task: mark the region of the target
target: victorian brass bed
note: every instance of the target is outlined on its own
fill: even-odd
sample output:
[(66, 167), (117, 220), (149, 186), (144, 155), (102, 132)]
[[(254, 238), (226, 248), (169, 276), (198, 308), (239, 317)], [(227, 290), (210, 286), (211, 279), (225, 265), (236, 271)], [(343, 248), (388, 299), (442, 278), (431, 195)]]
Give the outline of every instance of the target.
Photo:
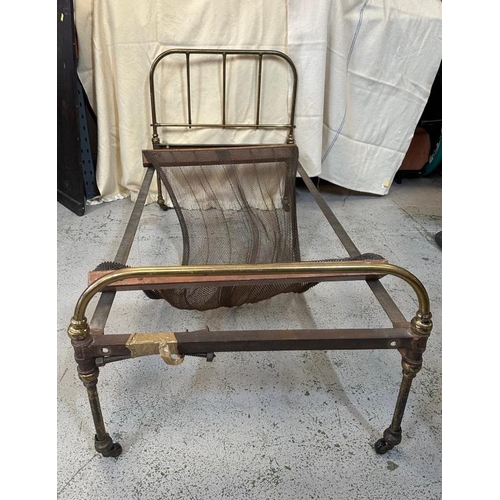
[[(158, 353), (168, 365), (180, 365), (187, 355), (204, 356), (210, 362), (217, 352), (305, 350), (398, 349), (402, 358), (403, 376), (391, 423), (375, 445), (375, 451), (382, 455), (402, 441), (401, 424), (412, 381), (422, 366), (422, 358), (432, 327), (429, 297), (423, 285), (412, 273), (373, 254), (361, 254), (299, 162), (299, 153), (294, 141), (297, 71), (289, 57), (281, 52), (264, 50), (211, 50), (173, 49), (161, 53), (152, 64), (149, 76), (152, 126), (152, 148), (142, 151), (145, 176), (114, 261), (102, 263), (89, 274), (89, 285), (77, 301), (68, 331), (74, 350), (79, 377), (87, 390), (95, 428), (95, 449), (104, 456), (118, 457), (123, 449), (106, 432), (97, 390), (99, 369), (109, 363)], [(392, 328), (369, 327), (359, 329), (200, 331), (106, 334), (105, 327), (116, 293), (128, 290), (142, 290), (152, 300), (150, 308), (163, 307), (164, 301), (177, 308), (203, 310), (258, 302), (282, 293), (303, 293), (319, 282), (364, 280), (391, 322)], [(183, 235), (183, 257), (180, 266), (127, 267), (127, 261), (155, 173), (157, 178), (158, 204), (165, 211), (171, 203), (177, 214)], [(296, 218), (295, 188), (298, 173), (349, 256), (316, 262), (301, 261)], [(191, 68), (193, 56), (220, 58), (223, 103), (221, 120), (217, 123), (196, 123), (192, 121), (191, 96)], [(256, 115), (253, 123), (228, 122), (226, 112), (227, 64), (228, 57), (255, 58), (256, 69)], [(177, 123), (157, 121), (156, 76), (157, 67), (172, 55), (184, 58), (188, 122)], [(285, 144), (194, 144), (173, 144), (163, 140), (164, 132), (170, 128), (194, 129), (199, 128), (285, 130)], [(286, 123), (263, 123), (260, 116), (263, 64), (273, 59), (287, 65), (290, 76), (289, 113)], [(395, 276), (410, 285), (418, 300), (418, 309), (410, 322), (406, 319), (380, 281), (386, 275)], [(91, 321), (86, 318), (88, 304), (95, 296), (98, 301)]]

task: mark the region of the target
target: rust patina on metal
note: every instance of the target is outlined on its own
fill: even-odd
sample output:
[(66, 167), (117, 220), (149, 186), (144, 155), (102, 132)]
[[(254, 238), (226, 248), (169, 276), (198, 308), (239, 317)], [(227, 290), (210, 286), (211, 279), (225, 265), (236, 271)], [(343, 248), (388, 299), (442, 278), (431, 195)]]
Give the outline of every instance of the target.
[[(170, 365), (180, 365), (187, 355), (203, 356), (212, 361), (215, 352), (346, 349), (396, 349), (401, 353), (402, 379), (391, 423), (375, 445), (375, 452), (384, 454), (402, 441), (401, 425), (412, 382), (421, 368), (423, 356), (432, 327), (429, 297), (423, 284), (408, 270), (384, 261), (358, 260), (361, 254), (300, 164), (297, 170), (319, 207), (352, 260), (337, 262), (296, 262), (292, 263), (145, 267), (125, 267), (132, 246), (155, 170), (151, 163), (144, 161), (145, 177), (114, 261), (118, 269), (90, 272), (88, 286), (77, 301), (68, 332), (74, 351), (79, 376), (87, 390), (95, 428), (95, 449), (104, 456), (118, 457), (122, 450), (120, 444), (114, 442), (106, 430), (97, 391), (99, 368), (109, 363), (146, 355), (159, 355)], [(252, 284), (340, 281), (364, 280), (392, 323), (392, 328), (217, 331), (168, 332), (105, 334), (106, 323), (117, 292), (134, 289), (150, 290), (221, 285), (242, 286)], [(173, 49), (160, 54), (152, 65), (150, 76), (153, 130), (152, 144), (154, 150), (170, 147), (160, 141), (159, 130), (166, 127), (267, 128), (283, 128), (288, 130), (286, 143), (293, 144), (295, 101), (297, 74), (292, 61), (284, 54), (274, 51), (249, 51)], [(223, 80), (223, 116), (220, 124), (194, 124), (191, 119), (190, 74), (191, 54), (221, 56)], [(188, 123), (158, 123), (156, 118), (154, 72), (159, 63), (171, 54), (185, 54), (188, 91)], [(228, 55), (256, 56), (258, 71), (256, 121), (252, 124), (231, 124), (226, 122), (226, 63)], [(289, 120), (284, 124), (263, 124), (260, 119), (261, 87), (263, 59), (276, 56), (290, 65), (292, 77), (292, 105)], [(418, 299), (418, 308), (411, 322), (407, 320), (380, 281), (385, 276), (393, 276), (408, 283)], [(90, 325), (86, 317), (86, 311), (91, 299), (99, 297)], [(161, 192), (161, 179), (158, 173), (158, 203), (162, 209), (167, 209)], [(207, 145), (175, 145), (176, 148), (198, 148)]]

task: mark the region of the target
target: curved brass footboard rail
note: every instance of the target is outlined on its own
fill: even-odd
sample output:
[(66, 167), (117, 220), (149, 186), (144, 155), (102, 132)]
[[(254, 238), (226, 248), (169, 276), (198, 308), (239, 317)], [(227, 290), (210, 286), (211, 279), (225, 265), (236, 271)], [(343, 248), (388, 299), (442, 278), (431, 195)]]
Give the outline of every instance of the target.
[[(81, 295), (75, 307), (74, 314), (68, 332), (71, 338), (75, 340), (81, 340), (88, 335), (88, 327), (85, 316), (86, 308), (93, 297), (114, 283), (130, 278), (173, 277), (192, 277), (207, 276), (220, 277), (251, 276), (256, 277), (265, 276), (277, 281), (279, 277), (285, 275), (289, 278), (299, 278), (304, 275), (316, 274), (320, 277), (326, 275), (362, 276), (375, 278), (381, 275), (390, 275), (400, 278), (412, 287), (418, 299), (418, 311), (412, 321), (412, 330), (417, 334), (428, 335), (432, 328), (430, 302), (426, 289), (417, 277), (404, 268), (389, 263), (352, 261), (348, 262), (315, 263), (311, 262), (267, 264), (254, 264), (203, 266), (178, 266), (144, 267), (127, 268), (114, 271), (100, 278), (90, 285)], [(248, 280), (241, 283), (248, 284)]]

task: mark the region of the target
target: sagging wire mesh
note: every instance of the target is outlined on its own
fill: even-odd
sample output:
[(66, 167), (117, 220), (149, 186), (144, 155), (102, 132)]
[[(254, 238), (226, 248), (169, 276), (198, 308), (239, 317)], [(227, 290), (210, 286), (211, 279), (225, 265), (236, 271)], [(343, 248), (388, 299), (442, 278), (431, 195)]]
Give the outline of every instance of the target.
[[(179, 220), (183, 237), (183, 250), (182, 265), (248, 264), (296, 262), (300, 261), (300, 253), (296, 218), (295, 185), (298, 156), (296, 145), (275, 145), (248, 147), (147, 150), (142, 152), (146, 161), (152, 164), (159, 173), (172, 202)], [(205, 286), (194, 288), (181, 288), (150, 291), (147, 296), (166, 299), (172, 306), (181, 309), (209, 310), (221, 307), (231, 307), (261, 301), (282, 293), (302, 293), (317, 283), (274, 283), (272, 284), (229, 286)]]

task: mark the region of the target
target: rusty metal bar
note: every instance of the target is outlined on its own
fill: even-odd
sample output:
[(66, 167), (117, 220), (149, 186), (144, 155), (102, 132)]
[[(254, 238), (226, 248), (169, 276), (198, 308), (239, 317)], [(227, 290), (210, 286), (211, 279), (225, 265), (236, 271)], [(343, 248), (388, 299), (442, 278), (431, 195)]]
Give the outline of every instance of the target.
[[(115, 262), (125, 264), (128, 258), (140, 220), (145, 204), (154, 173), (154, 168), (150, 167), (147, 170), (136, 201), (127, 225), (126, 229), (115, 257)], [(102, 333), (103, 331), (115, 297), (115, 292), (111, 291), (106, 291), (101, 294), (93, 315), (91, 322), (91, 329), (93, 333)]]
[[(411, 332), (409, 322), (405, 328), (351, 329), (304, 329), (282, 330), (248, 330), (212, 331), (208, 330), (188, 332), (171, 332), (177, 341), (178, 352), (186, 355), (210, 352), (242, 352), (312, 350), (388, 349), (396, 349), (409, 348), (414, 338)], [(94, 337), (91, 349), (93, 357), (108, 356), (130, 356), (130, 350), (127, 346), (130, 342), (131, 334), (109, 334)], [(149, 334), (152, 340), (156, 336), (161, 337), (167, 334), (159, 332)]]
[[(314, 184), (300, 163), (298, 161), (297, 169), (306, 186), (337, 236), (351, 258), (357, 257), (361, 254), (333, 212), (319, 192)], [(384, 287), (380, 282), (371, 280), (366, 282), (382, 307), (394, 325), (396, 325), (406, 321), (406, 319)]]
[(401, 323), (406, 321), (404, 316), (396, 304), (383, 285), (380, 281), (372, 280), (367, 280), (367, 284), (395, 327)]
[(388, 329), (329, 329), (307, 330), (266, 330), (224, 331), (182, 332), (174, 333), (177, 339), (179, 352), (186, 354), (193, 354), (205, 352), (279, 351), (302, 350), (329, 350), (362, 349), (396, 349), (410, 346), (413, 336), (408, 328)]
[(301, 164), (298, 161), (297, 169), (306, 186), (337, 236), (346, 250), (350, 257), (359, 257), (361, 253), (342, 226), (337, 218), (322, 196), (321, 195)]
[(239, 164), (254, 164), (257, 160), (260, 162), (274, 162), (278, 161), (289, 162), (295, 162), (298, 155), (298, 148), (294, 145), (273, 144), (259, 145), (249, 145), (246, 149), (238, 146), (222, 148), (218, 146), (214, 147), (203, 147), (199, 149), (182, 149), (166, 148), (160, 151), (150, 149), (146, 149), (142, 151), (144, 162), (155, 165), (158, 168), (166, 167), (173, 168), (193, 165), (193, 160), (204, 165), (220, 165), (221, 161), (220, 150), (224, 150), (225, 162), (229, 161)]

